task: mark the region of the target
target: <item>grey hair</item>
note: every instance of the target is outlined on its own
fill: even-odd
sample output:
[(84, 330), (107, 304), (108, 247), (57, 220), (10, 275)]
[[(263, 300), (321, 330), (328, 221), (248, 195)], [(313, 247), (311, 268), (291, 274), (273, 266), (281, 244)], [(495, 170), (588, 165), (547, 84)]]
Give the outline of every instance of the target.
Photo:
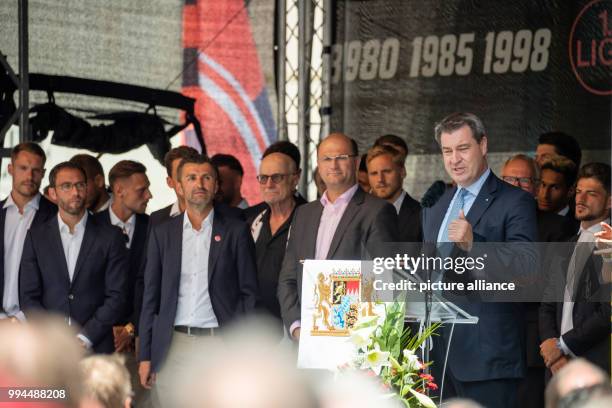
[(437, 123), (434, 129), (436, 142), (440, 145), (441, 133), (451, 133), (466, 125), (471, 129), (474, 139), (479, 143), (486, 134), (484, 126), (481, 120), (475, 114), (464, 112), (457, 112), (449, 115)]

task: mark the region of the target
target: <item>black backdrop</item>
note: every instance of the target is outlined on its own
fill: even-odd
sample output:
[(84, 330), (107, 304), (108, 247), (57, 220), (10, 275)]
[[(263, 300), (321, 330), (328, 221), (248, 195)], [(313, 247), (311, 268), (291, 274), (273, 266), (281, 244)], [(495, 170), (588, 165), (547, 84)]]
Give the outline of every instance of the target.
[[(489, 135), (489, 149), (494, 152), (534, 150), (538, 134), (551, 130), (560, 130), (575, 135), (584, 150), (610, 149), (611, 114), (610, 93), (612, 52), (612, 22), (604, 23), (605, 18), (612, 20), (612, 0), (581, 1), (563, 0), (538, 1), (462, 0), (365, 0), (357, 1), (339, 0), (334, 2), (335, 25), (333, 30), (331, 116), (332, 130), (343, 131), (357, 139), (363, 152), (380, 134), (393, 133), (407, 137), (412, 154), (436, 153), (438, 149), (433, 139), (433, 127), (436, 121), (452, 111), (471, 111), (482, 118)], [(582, 47), (578, 58), (578, 39)], [(590, 49), (595, 45), (594, 60)], [(569, 52), (573, 53), (574, 71)]]

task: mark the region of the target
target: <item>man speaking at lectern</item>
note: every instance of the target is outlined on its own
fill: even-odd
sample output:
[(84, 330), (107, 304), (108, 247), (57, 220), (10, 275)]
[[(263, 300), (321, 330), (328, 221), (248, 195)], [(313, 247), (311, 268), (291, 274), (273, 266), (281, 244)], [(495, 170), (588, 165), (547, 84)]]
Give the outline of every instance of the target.
[[(424, 242), (435, 243), (454, 243), (461, 250), (469, 252), (474, 242), (534, 242), (537, 238), (535, 203), (529, 194), (504, 182), (493, 174), (487, 163), (488, 138), (481, 120), (475, 115), (468, 113), (452, 113), (435, 126), (435, 139), (441, 148), (445, 169), (457, 186), (447, 191), (434, 206), (423, 210), (423, 224)], [(460, 305), (464, 311), (479, 318), (478, 324), (460, 324), (455, 326), (449, 351), (443, 399), (455, 396), (471, 398), (488, 407), (515, 407), (517, 385), (525, 373), (521, 311), (518, 303), (497, 303), (467, 302)], [(441, 375), (449, 334), (449, 326), (440, 332), (444, 347), (437, 341), (433, 351), (434, 374)]]

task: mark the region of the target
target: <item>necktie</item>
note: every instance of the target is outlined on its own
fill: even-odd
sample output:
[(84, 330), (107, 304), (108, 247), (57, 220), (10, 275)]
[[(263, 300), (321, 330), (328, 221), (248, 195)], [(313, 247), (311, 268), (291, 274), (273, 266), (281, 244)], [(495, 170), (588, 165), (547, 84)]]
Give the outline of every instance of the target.
[(465, 199), (469, 193), (469, 191), (463, 188), (460, 188), (457, 194), (457, 197), (454, 201), (451, 210), (444, 226), (442, 237), (440, 243), (450, 242), (448, 232), (448, 228), (451, 222), (455, 220), (459, 217), (460, 210), (462, 210), (465, 203)]

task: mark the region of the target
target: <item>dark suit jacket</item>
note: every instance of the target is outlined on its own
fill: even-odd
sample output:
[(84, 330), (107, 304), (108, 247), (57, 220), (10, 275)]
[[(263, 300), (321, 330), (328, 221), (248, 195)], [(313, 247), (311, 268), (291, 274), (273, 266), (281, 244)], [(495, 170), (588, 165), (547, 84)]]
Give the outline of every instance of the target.
[[(4, 273), (4, 231), (6, 215), (6, 209), (3, 208), (7, 200), (5, 199), (0, 202), (0, 277), (0, 311), (2, 311), (3, 305), (4, 284), (5, 280)], [(39, 204), (39, 208), (36, 213), (32, 222), (31, 227), (34, 227), (43, 223), (50, 218), (57, 214), (57, 206), (41, 195)]]
[[(183, 226), (184, 216), (177, 216), (161, 224), (152, 226), (148, 242), (143, 305), (140, 322), (140, 361), (151, 361), (153, 372), (157, 372), (164, 360), (171, 341), (176, 314), (181, 272)], [(242, 221), (215, 211), (213, 220), (212, 237), (220, 236), (220, 240), (211, 239), (208, 267), (209, 292), (213, 310), (221, 328), (235, 319), (254, 310), (257, 296), (257, 282), (253, 242), (247, 225)]]
[(58, 313), (70, 319), (82, 327), (81, 333), (91, 341), (95, 352), (110, 353), (114, 351), (112, 326), (119, 321), (125, 306), (128, 257), (123, 236), (118, 230), (99, 223), (91, 214), (88, 218), (72, 281), (70, 281), (67, 265), (65, 260), (57, 218), (53, 217), (43, 224), (30, 229), (27, 236), (22, 257), (20, 273), (20, 305), (27, 317), (30, 312), (40, 309)]
[(407, 193), (403, 201), (398, 215), (399, 233), (399, 240), (402, 242), (422, 242), (421, 214), (421, 204), (413, 198)]
[[(144, 266), (146, 246), (146, 238), (149, 221), (149, 216), (145, 214), (136, 214), (134, 230), (131, 243), (129, 250), (129, 265), (127, 279), (127, 298), (126, 307), (123, 319), (118, 323), (123, 325), (131, 322), (136, 328), (138, 325), (138, 321), (142, 304), (142, 298), (144, 283), (140, 272)], [(100, 223), (113, 227), (110, 216), (109, 209), (108, 209), (94, 215)]]
[[(366, 193), (359, 187), (347, 206), (335, 232), (326, 259), (333, 260), (361, 260), (372, 259), (373, 255), (381, 250), (381, 246), (386, 242), (394, 242), (398, 241), (397, 216), (395, 208), (386, 201)], [(285, 255), (279, 277), (278, 294), (283, 321), (287, 329), (301, 317), (302, 260), (315, 258), (317, 236), (323, 209), (322, 203), (318, 200), (301, 206), (296, 209), (290, 231)]]
[[(581, 272), (576, 278), (574, 301), (572, 312), (573, 329), (563, 335), (563, 339), (568, 348), (576, 355), (585, 358), (610, 373), (610, 304), (609, 300), (610, 292), (610, 285), (601, 285), (600, 280), (600, 273), (602, 266), (601, 256), (591, 255), (586, 262)], [(540, 307), (539, 321), (540, 335), (542, 341), (551, 338), (556, 338), (560, 336), (563, 302), (543, 302)], [(554, 268), (561, 273), (551, 274), (551, 282), (546, 292), (554, 291), (557, 287), (556, 297), (562, 296), (558, 290), (564, 288), (568, 267), (572, 253), (564, 253), (565, 257), (554, 263)], [(576, 243), (577, 235), (570, 240)], [(607, 297), (608, 301), (601, 301)]]
[(571, 237), (576, 234), (577, 228), (574, 220), (568, 217), (566, 217), (550, 212), (545, 212), (538, 209), (537, 214), (538, 230), (539, 242), (562, 242), (566, 241)]
[[(455, 326), (448, 361), (448, 366), (454, 376), (460, 381), (478, 381), (509, 378), (519, 378), (524, 375), (525, 365), (524, 338), (522, 308), (520, 304), (498, 303), (487, 303), (476, 301), (461, 304), (462, 309), (468, 313), (479, 317), (477, 325), (461, 324)], [(537, 242), (535, 202), (531, 195), (499, 179), (491, 172), (481, 189), (466, 217), (472, 228), (475, 242)], [(457, 189), (456, 187), (446, 191), (433, 207), (423, 209), (423, 224), (424, 242), (435, 243), (446, 212)], [(438, 354), (435, 366), (441, 369), (443, 354)], [(494, 254), (489, 254), (487, 261), (488, 270)], [(442, 338), (449, 338), (443, 329)], [(518, 262), (516, 269), (521, 268)], [(518, 258), (516, 262), (524, 261)]]

